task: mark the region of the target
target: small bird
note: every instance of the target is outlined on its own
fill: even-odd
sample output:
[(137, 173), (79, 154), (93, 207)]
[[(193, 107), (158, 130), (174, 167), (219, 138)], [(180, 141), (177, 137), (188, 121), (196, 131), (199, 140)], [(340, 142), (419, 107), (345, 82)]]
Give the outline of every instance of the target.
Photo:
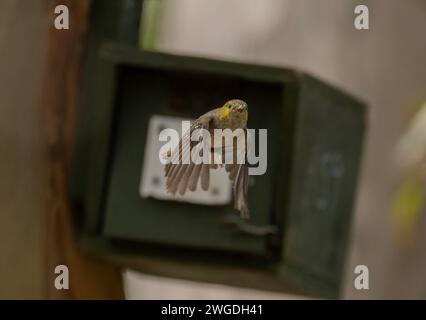
[[(209, 131), (211, 137), (214, 137), (214, 129), (229, 129), (231, 130), (242, 129), (245, 136), (244, 143), (246, 143), (247, 137), (248, 106), (246, 102), (238, 99), (234, 99), (227, 102), (221, 107), (210, 111), (201, 116), (192, 123), (188, 132), (183, 135), (176, 149), (168, 153), (169, 159), (178, 157), (182, 160), (184, 152), (190, 152), (202, 140), (202, 136), (199, 141), (191, 141), (192, 133), (197, 129), (204, 129)], [(199, 178), (201, 181), (201, 186), (203, 190), (208, 190), (210, 177), (210, 169), (216, 169), (219, 165), (212, 163), (204, 163), (196, 164), (191, 160), (189, 164), (177, 163), (169, 161), (165, 166), (166, 190), (174, 196), (177, 192), (183, 196), (187, 189), (194, 191), (196, 190)], [(225, 169), (233, 186), (234, 208), (240, 211), (240, 216), (245, 219), (249, 219), (249, 211), (247, 202), (248, 182), (248, 168), (247, 161), (225, 164)], [(237, 147), (232, 143), (231, 147), (224, 145), (218, 151), (215, 146), (217, 142), (213, 141), (210, 146), (212, 153), (216, 153), (221, 152), (223, 158), (226, 149), (230, 150), (234, 159), (237, 152)], [(245, 161), (246, 159), (246, 145), (243, 149), (243, 155)], [(202, 149), (198, 154), (202, 157)], [(189, 148), (184, 147), (189, 144)]]

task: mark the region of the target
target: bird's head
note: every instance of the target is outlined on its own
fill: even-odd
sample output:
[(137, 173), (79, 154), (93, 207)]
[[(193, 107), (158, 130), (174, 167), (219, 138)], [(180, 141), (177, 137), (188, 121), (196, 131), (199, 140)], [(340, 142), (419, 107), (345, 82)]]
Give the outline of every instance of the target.
[(236, 99), (232, 99), (234, 100), (230, 100), (224, 104), (222, 108), (220, 108), (219, 113), (219, 114), (221, 118), (226, 120), (232, 117), (233, 119), (237, 119), (241, 121), (243, 125), (246, 125), (248, 118), (248, 107), (247, 103), (242, 100)]

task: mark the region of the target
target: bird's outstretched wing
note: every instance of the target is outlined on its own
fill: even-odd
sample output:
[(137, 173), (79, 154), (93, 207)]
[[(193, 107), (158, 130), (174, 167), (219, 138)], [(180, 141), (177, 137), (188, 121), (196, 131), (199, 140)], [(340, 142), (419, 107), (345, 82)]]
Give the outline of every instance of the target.
[[(185, 195), (187, 188), (191, 191), (196, 191), (198, 180), (201, 179), (201, 186), (203, 190), (208, 190), (210, 177), (210, 168), (217, 168), (217, 164), (206, 164), (201, 161), (196, 161), (198, 157), (203, 158), (203, 145), (201, 135), (197, 141), (191, 141), (191, 134), (197, 129), (210, 129), (211, 117), (206, 116), (198, 119), (192, 123), (189, 131), (184, 134), (178, 146), (171, 152), (169, 163), (165, 165), (166, 190), (175, 195), (177, 191), (181, 195)], [(225, 168), (232, 183), (234, 200), (234, 208), (239, 210), (242, 218), (249, 218), (249, 211), (247, 202), (248, 182), (248, 166), (246, 162), (240, 163), (226, 164)], [(234, 160), (240, 157), (246, 158), (246, 147), (242, 148), (232, 146), (229, 148), (224, 146), (222, 152), (222, 156), (224, 160), (226, 152), (232, 152)], [(184, 158), (195, 160), (195, 164), (192, 160), (189, 164), (181, 163)]]
[[(201, 185), (203, 190), (207, 190), (209, 186), (210, 174), (209, 170), (212, 165), (202, 163), (202, 161), (190, 161), (190, 163), (182, 163), (182, 159), (191, 159), (191, 153), (196, 157), (203, 157), (202, 140), (201, 134), (198, 141), (191, 141), (191, 136), (196, 129), (204, 129), (209, 130), (212, 118), (207, 115), (194, 121), (191, 125), (189, 131), (184, 134), (177, 147), (171, 152), (169, 163), (165, 165), (166, 190), (175, 195), (177, 191), (180, 195), (184, 195), (187, 189), (194, 191), (196, 190), (199, 177), (201, 177)], [(195, 159), (193, 155), (192, 159)]]

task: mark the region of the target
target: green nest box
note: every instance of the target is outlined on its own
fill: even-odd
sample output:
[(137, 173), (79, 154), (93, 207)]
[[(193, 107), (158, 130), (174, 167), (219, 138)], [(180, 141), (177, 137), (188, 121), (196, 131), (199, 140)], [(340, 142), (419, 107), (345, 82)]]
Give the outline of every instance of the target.
[[(362, 147), (365, 118), (365, 108), (359, 101), (307, 75), (293, 70), (147, 52), (111, 44), (101, 46), (92, 62), (90, 80), (83, 88), (86, 96), (74, 177), (73, 198), (83, 206), (82, 246), (86, 249), (147, 273), (270, 290), (338, 298), (344, 265)], [(169, 119), (193, 119), (232, 98), (244, 99), (249, 105), (249, 128), (268, 130), (268, 160), (266, 174), (251, 177), (248, 197), (251, 214), (249, 226), (240, 220), (231, 203), (212, 204), (224, 189), (219, 187), (206, 196), (208, 201), (191, 203), (143, 195), (143, 185), (152, 191), (164, 177), (146, 164), (159, 156), (148, 146), (158, 140), (158, 128)], [(265, 226), (275, 226), (278, 233), (266, 235), (252, 231)]]

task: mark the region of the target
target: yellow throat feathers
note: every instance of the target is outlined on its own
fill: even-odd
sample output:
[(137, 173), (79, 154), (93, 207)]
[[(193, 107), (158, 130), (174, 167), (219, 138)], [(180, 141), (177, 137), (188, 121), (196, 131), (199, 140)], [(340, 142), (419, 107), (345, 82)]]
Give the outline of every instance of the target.
[(225, 120), (229, 118), (230, 112), (230, 108), (226, 106), (227, 107), (224, 107), (220, 108), (219, 113), (219, 117), (223, 120)]

